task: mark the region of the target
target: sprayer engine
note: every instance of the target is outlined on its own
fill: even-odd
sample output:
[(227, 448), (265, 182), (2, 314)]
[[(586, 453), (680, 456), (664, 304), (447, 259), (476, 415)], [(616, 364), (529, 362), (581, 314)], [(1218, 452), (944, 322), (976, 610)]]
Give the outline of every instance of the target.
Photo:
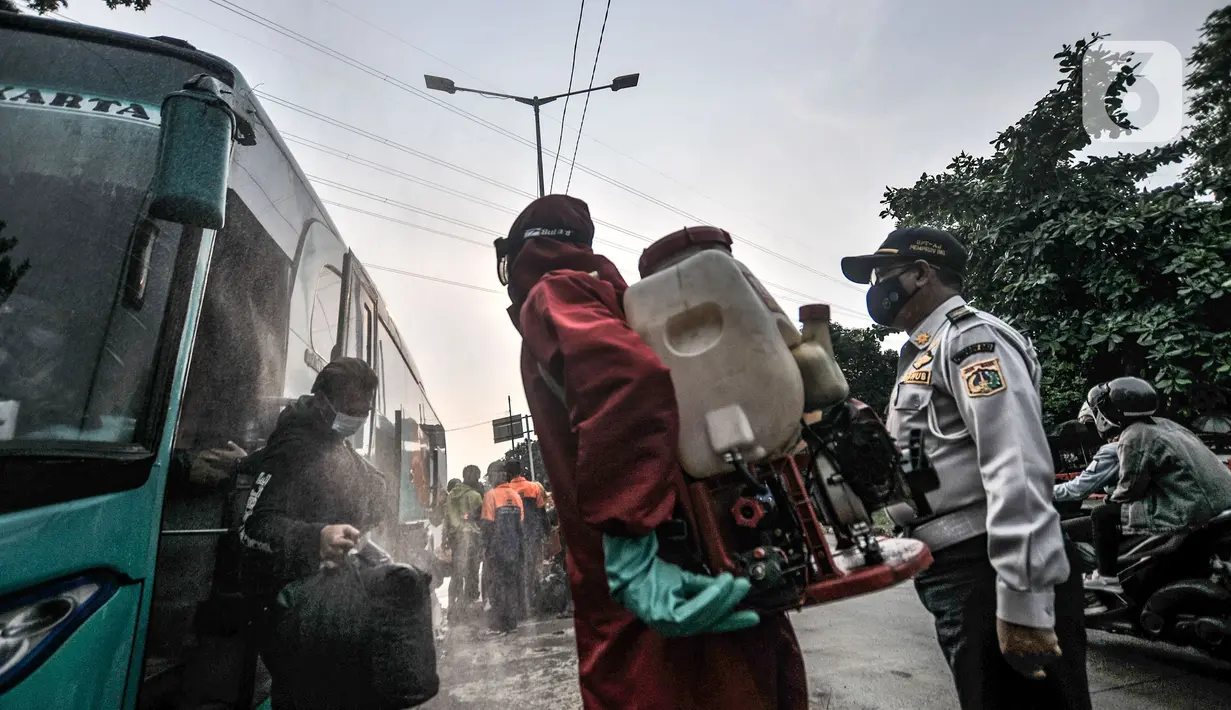
[(704, 558), (712, 573), (726, 571), (750, 579), (754, 588), (744, 605), (763, 611), (796, 609), (878, 590), (914, 576), (932, 561), (928, 549), (919, 541), (878, 537), (869, 513), (905, 501), (923, 515), (930, 513), (923, 492), (936, 489), (938, 481), (924, 454), (919, 436), (900, 450), (872, 411), (857, 400), (848, 400), (827, 410), (818, 422), (805, 426), (803, 439), (793, 454), (750, 465), (735, 451), (725, 456), (735, 471), (690, 483), (688, 493)]

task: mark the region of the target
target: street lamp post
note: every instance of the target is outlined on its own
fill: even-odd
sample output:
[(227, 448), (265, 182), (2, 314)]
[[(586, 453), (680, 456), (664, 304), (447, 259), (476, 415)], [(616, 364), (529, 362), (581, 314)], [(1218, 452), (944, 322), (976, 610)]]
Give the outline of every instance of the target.
[(426, 88), (452, 94), (459, 92), (473, 93), (489, 97), (509, 99), (532, 107), (534, 111), (536, 140), (539, 196), (545, 196), (542, 141), (541, 134), (540, 107), (561, 98), (608, 89), (615, 91), (638, 86), (639, 74), (630, 74), (617, 77), (608, 85), (568, 92), (546, 97), (524, 97), (482, 90), (459, 87), (450, 79), (429, 75), (424, 75)]

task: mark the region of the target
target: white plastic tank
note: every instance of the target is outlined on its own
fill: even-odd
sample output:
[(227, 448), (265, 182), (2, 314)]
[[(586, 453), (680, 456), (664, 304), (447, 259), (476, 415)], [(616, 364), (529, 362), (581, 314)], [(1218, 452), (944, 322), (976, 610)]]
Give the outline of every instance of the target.
[(750, 272), (730, 255), (731, 237), (721, 229), (696, 226), (671, 234), (647, 248), (641, 259), (642, 280), (630, 287), (623, 298), (627, 321), (671, 371), (680, 414), (680, 456), (684, 471), (699, 479), (734, 470), (724, 457), (727, 452), (739, 452), (748, 463), (789, 452), (798, 441), (804, 404), (803, 379), (790, 349), (800, 342), (800, 332)]
[(820, 410), (844, 400), (849, 396), (849, 387), (844, 375), (834, 358), (830, 327), (830, 307), (826, 304), (809, 304), (801, 307), (799, 313), (800, 320), (803, 325), (802, 340), (792, 351), (803, 378), (805, 395), (805, 410), (809, 412)]

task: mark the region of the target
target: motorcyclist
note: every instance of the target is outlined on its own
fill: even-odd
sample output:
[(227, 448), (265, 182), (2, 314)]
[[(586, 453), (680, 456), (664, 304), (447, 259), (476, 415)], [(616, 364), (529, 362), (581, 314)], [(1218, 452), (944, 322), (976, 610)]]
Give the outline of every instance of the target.
[(1231, 506), (1231, 473), (1197, 436), (1179, 424), (1155, 415), (1159, 399), (1155, 388), (1140, 378), (1122, 377), (1097, 386), (1090, 391), (1087, 400), (1095, 416), (1096, 427), (1105, 438), (1118, 434), (1120, 479), (1108, 502), (1093, 512), (1091, 518), (1092, 534), (1098, 565), (1098, 572), (1086, 585), (1115, 589), (1120, 547), (1126, 536), (1158, 535), (1176, 532), (1198, 526)]
[[(1118, 435), (1113, 434), (1109, 442), (1100, 447), (1096, 452), (1089, 465), (1074, 479), (1054, 485), (1054, 497), (1057, 502), (1078, 501), (1084, 500), (1092, 494), (1099, 492), (1112, 493), (1119, 478)], [(1093, 411), (1088, 403), (1083, 403), (1078, 416), (1078, 421), (1084, 424), (1094, 425), (1095, 419)]]

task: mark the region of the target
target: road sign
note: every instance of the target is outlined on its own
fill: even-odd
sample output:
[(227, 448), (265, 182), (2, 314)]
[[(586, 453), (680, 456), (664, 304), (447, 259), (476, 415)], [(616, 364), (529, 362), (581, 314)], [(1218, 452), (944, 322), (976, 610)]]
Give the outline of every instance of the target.
[(494, 443), (499, 443), (519, 439), (523, 437), (525, 433), (524, 430), (523, 417), (519, 415), (496, 419), (492, 421)]

